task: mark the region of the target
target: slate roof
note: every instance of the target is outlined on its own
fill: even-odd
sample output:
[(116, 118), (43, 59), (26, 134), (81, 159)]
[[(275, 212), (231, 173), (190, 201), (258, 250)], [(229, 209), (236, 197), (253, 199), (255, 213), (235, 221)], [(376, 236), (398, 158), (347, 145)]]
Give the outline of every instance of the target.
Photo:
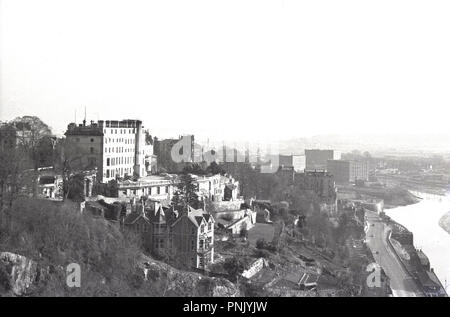
[(148, 221), (148, 219), (140, 213), (135, 212), (130, 214), (125, 218), (124, 223), (124, 224), (129, 225), (134, 224), (138, 219), (142, 217), (147, 221)]

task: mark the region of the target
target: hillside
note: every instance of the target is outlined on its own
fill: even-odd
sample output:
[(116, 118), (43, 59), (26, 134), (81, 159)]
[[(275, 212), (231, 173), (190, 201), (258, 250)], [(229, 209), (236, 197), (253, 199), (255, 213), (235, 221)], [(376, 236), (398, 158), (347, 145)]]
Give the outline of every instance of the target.
[[(95, 218), (87, 214), (82, 214), (71, 204), (57, 204), (48, 201), (27, 199), (20, 199), (9, 209), (3, 211), (0, 216), (0, 296), (233, 296), (239, 293), (234, 285), (226, 279), (205, 277), (197, 273), (180, 271), (164, 263), (155, 260), (142, 253), (138, 237), (122, 233), (117, 227), (102, 219)], [(66, 267), (71, 263), (78, 263), (81, 268), (81, 287), (69, 288), (66, 283)], [(143, 267), (146, 261), (148, 268), (147, 281), (145, 280)]]

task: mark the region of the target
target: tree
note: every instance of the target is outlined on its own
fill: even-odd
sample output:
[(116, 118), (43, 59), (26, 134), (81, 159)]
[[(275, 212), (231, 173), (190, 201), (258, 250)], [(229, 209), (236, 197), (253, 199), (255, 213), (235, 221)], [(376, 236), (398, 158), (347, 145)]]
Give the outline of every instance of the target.
[(236, 256), (232, 256), (234, 257), (228, 258), (226, 259), (223, 265), (224, 270), (227, 272), (230, 277), (231, 281), (237, 281), (239, 275), (241, 275), (245, 269), (246, 263), (245, 264), (245, 259), (242, 257)]
[(51, 131), (50, 127), (37, 117), (33, 116), (24, 116), (22, 117), (18, 117), (11, 122), (11, 123), (15, 128), (17, 132), (18, 143), (30, 160), (31, 162), (34, 173), (33, 178), (33, 196), (37, 196), (37, 190), (38, 186), (37, 182), (38, 176), (38, 170), (40, 163), (40, 156), (43, 151), (39, 149), (43, 144), (43, 138), (51, 136)]
[(76, 175), (83, 170), (82, 157), (81, 152), (77, 145), (73, 143), (67, 142), (67, 138), (59, 141), (56, 146), (56, 154), (54, 158), (54, 164), (55, 170), (61, 174), (63, 181), (62, 187), (63, 191), (63, 199), (66, 199), (73, 194), (71, 194), (72, 189), (79, 192), (79, 188), (75, 189), (80, 186), (79, 178), (72, 181), (71, 178)]
[(22, 148), (16, 146), (16, 130), (12, 124), (8, 123), (0, 126), (0, 207), (0, 213), (5, 205), (7, 203), (10, 207), (24, 185), (25, 178), (23, 172), (26, 166), (26, 156)]
[(223, 175), (225, 174), (225, 170), (218, 164), (214, 161), (210, 163), (210, 164), (207, 168), (207, 173), (210, 173), (214, 175), (219, 174)]
[(198, 207), (199, 199), (197, 193), (198, 189), (196, 184), (195, 184), (194, 180), (190, 174), (180, 174), (179, 182), (176, 186), (177, 188), (172, 199), (172, 202), (176, 209), (186, 210), (187, 206), (191, 206), (194, 208)]
[(205, 168), (201, 164), (197, 163), (187, 163), (187, 164), (183, 169), (182, 173), (184, 174), (188, 174), (205, 175), (207, 172)]

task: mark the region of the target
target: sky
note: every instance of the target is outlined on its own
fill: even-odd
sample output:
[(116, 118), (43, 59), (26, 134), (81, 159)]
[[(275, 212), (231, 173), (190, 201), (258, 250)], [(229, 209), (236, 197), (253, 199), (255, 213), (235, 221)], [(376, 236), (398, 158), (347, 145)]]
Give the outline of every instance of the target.
[(0, 0), (0, 55), (1, 61), (0, 120), (8, 120), (25, 114), (38, 116), (51, 126), (55, 133), (63, 133), (69, 122), (83, 120), (85, 107), (88, 120), (139, 118), (154, 136), (169, 137), (190, 133), (206, 138), (229, 140), (252, 140), (294, 138), (320, 134), (389, 133), (426, 133), (449, 134), (450, 80), (450, 1), (401, 1), (395, 0), (357, 1), (289, 1), (239, 0), (213, 1), (63, 0)]

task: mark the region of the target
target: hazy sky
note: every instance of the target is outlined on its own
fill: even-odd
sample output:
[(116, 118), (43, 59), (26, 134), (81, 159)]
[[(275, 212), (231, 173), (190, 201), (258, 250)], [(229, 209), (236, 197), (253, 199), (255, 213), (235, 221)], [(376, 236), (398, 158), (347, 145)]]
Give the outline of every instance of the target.
[(164, 137), (187, 133), (219, 139), (247, 138), (256, 139), (268, 137), (283, 138), (331, 133), (450, 133), (450, 13), (450, 1), (395, 1), (335, 1), (245, 1), (200, 1), (28, 0), (1, 0), (1, 92), (0, 121), (24, 114), (37, 115), (52, 126), (57, 133), (62, 133), (77, 111), (78, 122), (82, 120), (86, 105), (88, 120), (107, 119), (140, 118), (153, 133)]

